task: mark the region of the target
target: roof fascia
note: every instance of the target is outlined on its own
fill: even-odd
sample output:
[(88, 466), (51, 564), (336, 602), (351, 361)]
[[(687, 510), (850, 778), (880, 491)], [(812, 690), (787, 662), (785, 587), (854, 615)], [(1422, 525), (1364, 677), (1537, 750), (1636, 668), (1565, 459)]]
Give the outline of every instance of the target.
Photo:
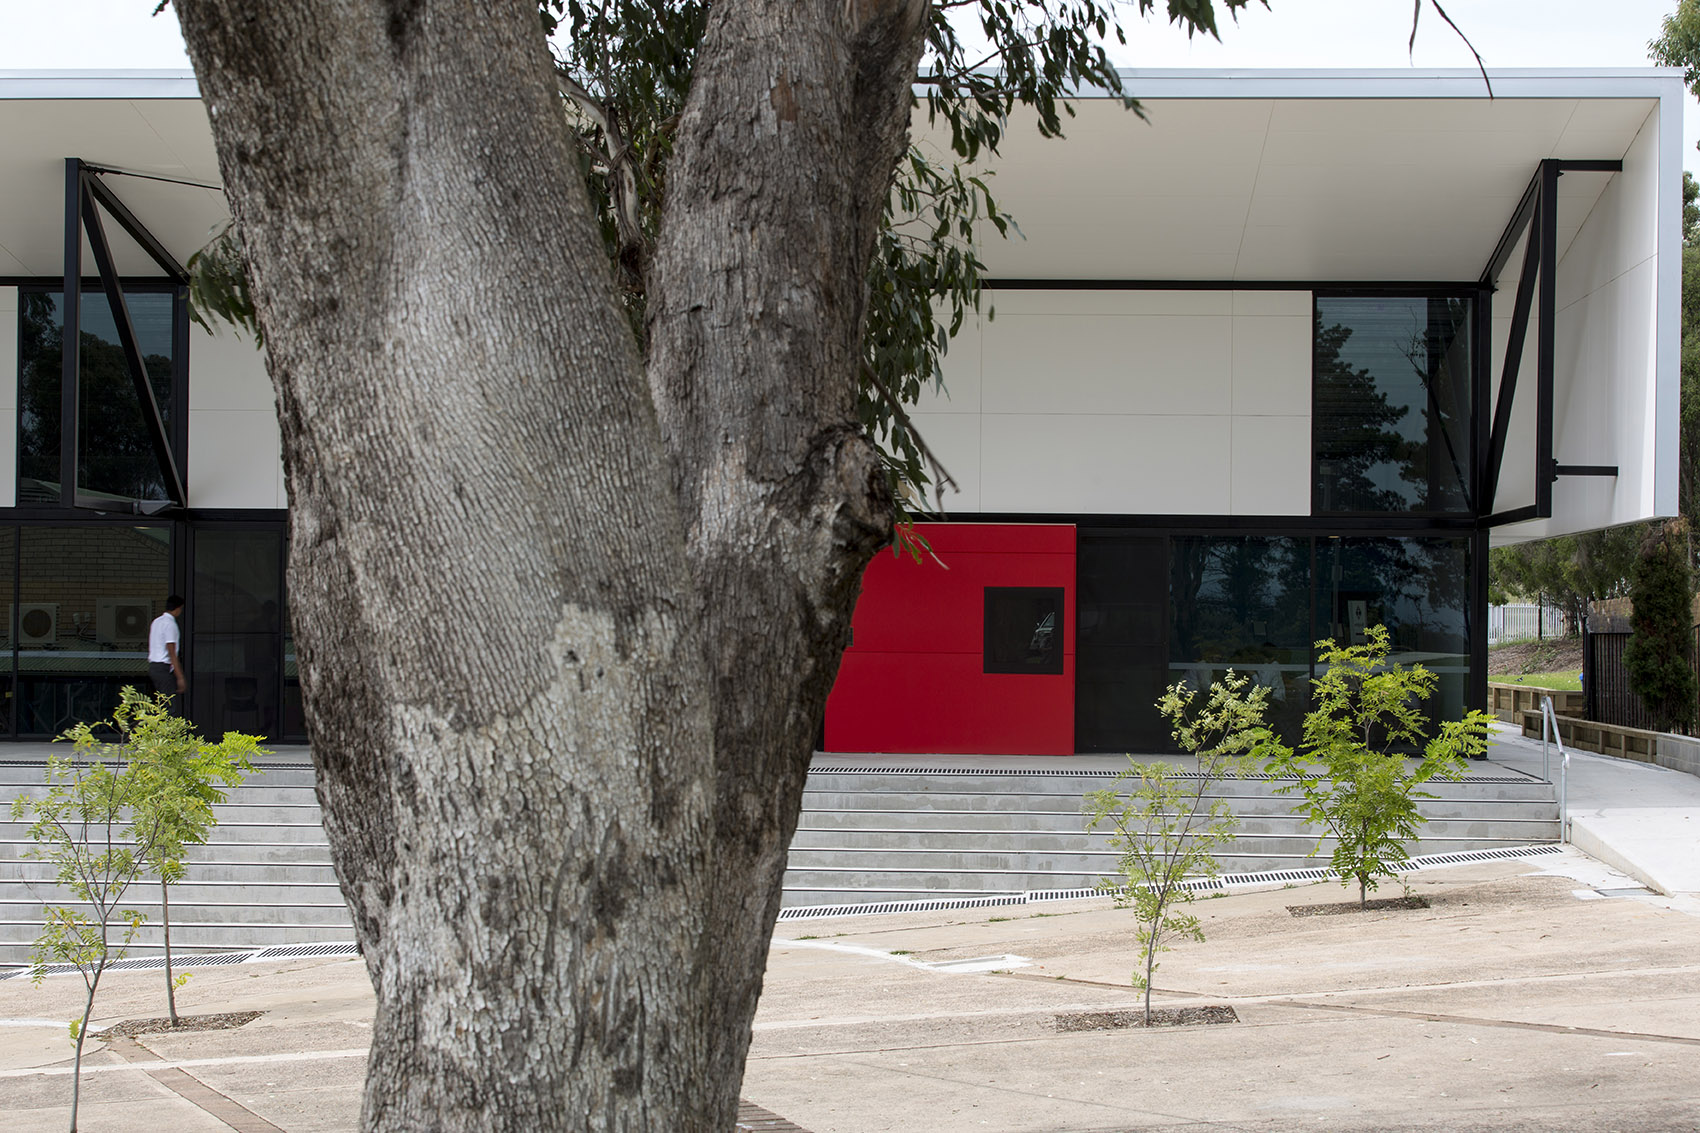
[[(1473, 69), (1233, 69), (1119, 69), (1126, 94), (1142, 99), (1487, 99), (1488, 93), (1480, 71)], [(1680, 97), (1682, 69), (1646, 66), (1642, 68), (1533, 68), (1489, 69), (1494, 97), (1511, 99), (1548, 98), (1665, 98), (1673, 89)], [(1068, 97), (1085, 100), (1116, 97), (1093, 85), (1072, 89)], [(917, 83), (916, 93), (923, 96), (929, 88)]]
[(191, 99), (199, 99), (198, 84), (192, 71), (180, 70), (31, 71), (27, 70), (0, 70), (0, 100)]

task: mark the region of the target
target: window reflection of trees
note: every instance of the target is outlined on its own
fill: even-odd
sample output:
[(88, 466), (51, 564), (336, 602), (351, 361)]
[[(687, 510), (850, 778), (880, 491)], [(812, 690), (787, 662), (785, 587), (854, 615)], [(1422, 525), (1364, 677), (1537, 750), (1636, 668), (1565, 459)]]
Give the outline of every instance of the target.
[[(104, 294), (85, 294), (79, 353), (79, 478), (83, 490), (133, 499), (166, 500), (165, 483)], [(20, 296), (20, 339), (19, 504), (59, 501), (63, 325), (59, 293), (25, 291)], [(141, 293), (127, 297), (144, 357), (144, 364), (164, 422), (170, 422), (173, 366), (170, 337), (173, 297), (162, 293)]]
[(1469, 508), (1472, 302), (1462, 298), (1368, 297), (1318, 297), (1314, 317), (1315, 447), (1316, 509), (1324, 513), (1461, 512)]
[(1317, 635), (1343, 643), (1362, 644), (1365, 627), (1378, 624), (1387, 626), (1394, 647), (1389, 659), (1404, 664), (1422, 663), (1440, 676), (1438, 691), (1428, 707), (1432, 719), (1452, 719), (1463, 713), (1469, 665), (1471, 628), (1469, 618), (1469, 543), (1463, 539), (1362, 537), (1319, 541), (1317, 584)]
[(1310, 650), (1309, 539), (1251, 536), (1177, 537), (1171, 543), (1171, 584), (1170, 680), (1185, 680), (1193, 688), (1203, 688), (1231, 667), (1271, 689), (1271, 721), (1285, 732), (1294, 729), (1302, 712)]

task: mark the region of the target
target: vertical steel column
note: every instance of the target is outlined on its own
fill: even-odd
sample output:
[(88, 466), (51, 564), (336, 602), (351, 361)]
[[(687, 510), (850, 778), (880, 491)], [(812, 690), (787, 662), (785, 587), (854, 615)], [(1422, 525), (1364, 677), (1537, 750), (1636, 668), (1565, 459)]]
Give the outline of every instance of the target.
[(1489, 579), (1489, 532), (1480, 528), (1470, 536), (1469, 549), (1470, 558), (1469, 663), (1466, 708), (1486, 710), (1488, 706), (1488, 631), (1487, 622)]
[(1541, 162), (1541, 193), (1534, 234), (1540, 241), (1539, 318), (1537, 359), (1536, 506), (1538, 518), (1549, 518), (1553, 515), (1554, 449), (1554, 371), (1556, 304), (1556, 228), (1559, 162), (1547, 158)]
[(1582, 679), (1584, 695), (1584, 717), (1590, 721), (1599, 721), (1598, 706), (1598, 687), (1592, 635), (1585, 612), (1581, 628), (1581, 637), (1583, 649), (1583, 660)]
[(62, 335), (60, 491), (60, 505), (74, 506), (76, 496), (80, 358), (80, 304), (83, 182), (85, 176), (80, 159), (68, 158), (66, 162), (62, 312)]

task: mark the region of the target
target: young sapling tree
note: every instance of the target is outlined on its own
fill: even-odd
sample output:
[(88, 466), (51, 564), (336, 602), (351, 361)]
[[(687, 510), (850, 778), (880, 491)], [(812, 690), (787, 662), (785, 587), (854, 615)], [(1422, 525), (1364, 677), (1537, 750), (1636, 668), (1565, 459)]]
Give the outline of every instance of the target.
[[(1119, 852), (1118, 876), (1100, 880), (1099, 889), (1112, 892), (1118, 907), (1134, 909), (1141, 958), (1131, 980), (1144, 993), (1144, 1023), (1151, 1025), (1151, 987), (1158, 956), (1177, 940), (1203, 941), (1200, 920), (1184, 910), (1196, 897), (1189, 882), (1216, 877), (1220, 871), (1214, 849), (1232, 838), (1235, 819), (1225, 799), (1209, 799), (1212, 785), (1240, 773), (1247, 760), (1256, 758), (1270, 739), (1263, 718), (1270, 690), (1230, 671), (1223, 681), (1214, 684), (1202, 700), (1182, 682), (1169, 687), (1156, 706), (1171, 723), (1178, 747), (1196, 757), (1198, 773), (1188, 779), (1178, 767), (1162, 762), (1132, 763), (1112, 787), (1086, 795), (1087, 831), (1110, 830), (1109, 844)], [(1132, 784), (1125, 792), (1119, 786), (1126, 781)]]
[(75, 743), (75, 755), (50, 757), (43, 796), (15, 798), (11, 810), (14, 820), (31, 822), (26, 832), (33, 845), (24, 855), (53, 864), (56, 881), (87, 907), (87, 913), (69, 905), (48, 905), (44, 926), (32, 949), (33, 978), (38, 984), (51, 964), (69, 964), (81, 974), (86, 992), (82, 1015), (69, 1024), (74, 1053), (70, 1130), (77, 1131), (81, 1056), (99, 984), (110, 965), (123, 957), (145, 918), (140, 912), (122, 907), (126, 891), (147, 871), (157, 833), (136, 829), (130, 820), (137, 808), (138, 779), (115, 745), (101, 744), (90, 725), (82, 723), (61, 736)]
[(1312, 854), (1330, 833), (1336, 840), (1331, 865), (1344, 884), (1357, 880), (1361, 907), (1367, 907), (1367, 893), (1409, 857), (1406, 846), (1417, 839), (1425, 822), (1418, 800), (1435, 797), (1422, 787), (1432, 779), (1456, 780), (1464, 774), (1466, 759), (1484, 754), (1491, 716), (1473, 709), (1460, 720), (1442, 722), (1433, 737), (1427, 737), (1422, 702), (1433, 695), (1439, 678), (1421, 665), (1388, 664), (1390, 640), (1385, 626), (1370, 626), (1363, 646), (1341, 646), (1330, 640), (1318, 641), (1318, 675), (1312, 685), (1312, 707), (1305, 717), (1301, 742), (1296, 750), (1277, 743), (1269, 746), (1264, 769), (1292, 781), (1276, 788), (1276, 794), (1298, 794), (1294, 810), (1325, 832)]
[(263, 753), (258, 737), (229, 731), (218, 744), (201, 740), (190, 721), (172, 714), (170, 698), (162, 694), (149, 696), (125, 686), (112, 721), (135, 782), (135, 808), (133, 822), (141, 842), (149, 847), (146, 863), (159, 880), (168, 1015), (173, 1025), (179, 1023), (175, 994), (182, 981), (173, 972), (170, 931), (170, 886), (184, 877), (187, 847), (205, 843), (217, 821), (213, 806), (226, 800), (226, 788), (237, 786), (253, 770), (252, 757)]

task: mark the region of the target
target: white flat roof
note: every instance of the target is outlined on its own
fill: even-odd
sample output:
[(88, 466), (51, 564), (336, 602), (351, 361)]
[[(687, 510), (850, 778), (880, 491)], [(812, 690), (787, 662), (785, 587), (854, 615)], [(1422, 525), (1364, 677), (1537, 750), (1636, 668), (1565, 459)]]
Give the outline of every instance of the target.
[[(993, 276), (1055, 279), (1281, 281), (1467, 280), (1476, 279), (1540, 159), (1620, 159), (1654, 110), (1680, 115), (1683, 96), (1679, 69), (1490, 70), (1495, 98), (1474, 70), (1128, 70), (1126, 88), (1147, 105), (1148, 124), (1097, 92), (1082, 95), (1060, 141), (1012, 123), (990, 187), (1027, 236), (982, 249)], [(0, 72), (0, 276), (56, 276), (61, 273), (64, 158), (75, 156), (100, 165), (216, 184), (219, 170), (193, 74), (181, 71)], [(116, 177), (110, 186), (181, 260), (198, 250), (227, 215), (218, 191)], [(1610, 176), (1572, 173), (1561, 181), (1560, 242), (1566, 248)], [(119, 233), (109, 232), (124, 273), (157, 275), (153, 265)], [(929, 145), (923, 117), (916, 137)]]

